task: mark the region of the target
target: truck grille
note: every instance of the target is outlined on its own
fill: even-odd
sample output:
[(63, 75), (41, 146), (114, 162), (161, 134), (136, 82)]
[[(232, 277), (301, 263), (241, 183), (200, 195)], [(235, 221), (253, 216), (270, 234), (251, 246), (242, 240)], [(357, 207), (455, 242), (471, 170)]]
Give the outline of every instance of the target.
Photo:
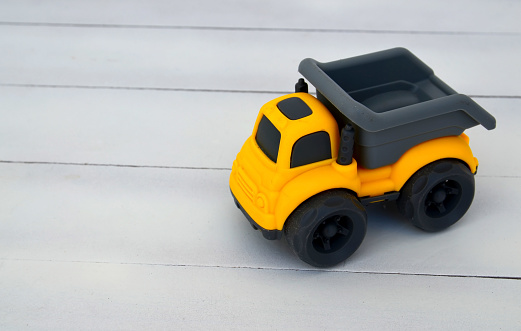
[(244, 170), (240, 167), (238, 167), (237, 176), (237, 181), (239, 185), (245, 193), (250, 200), (253, 200), (254, 195), (255, 191), (255, 186), (254, 184), (248, 177), (244, 172)]

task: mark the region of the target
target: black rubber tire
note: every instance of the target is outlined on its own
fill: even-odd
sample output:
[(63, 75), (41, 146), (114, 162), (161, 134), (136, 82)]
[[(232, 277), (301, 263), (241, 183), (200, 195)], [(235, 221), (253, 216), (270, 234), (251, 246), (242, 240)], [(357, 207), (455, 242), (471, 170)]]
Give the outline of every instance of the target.
[(284, 230), (287, 241), (294, 253), (303, 261), (313, 266), (320, 267), (331, 267), (345, 260), (356, 251), (364, 239), (367, 225), (365, 209), (352, 193), (341, 190), (331, 190), (319, 194), (305, 201), (290, 215), (285, 224)]
[(429, 232), (434, 232), (442, 230), (456, 223), (467, 211), (472, 203), (474, 195), (475, 187), (474, 176), (466, 165), (461, 162), (456, 160), (449, 159), (434, 162), (418, 170), (407, 182), (402, 189), (398, 202), (398, 206), (400, 210), (416, 227)]

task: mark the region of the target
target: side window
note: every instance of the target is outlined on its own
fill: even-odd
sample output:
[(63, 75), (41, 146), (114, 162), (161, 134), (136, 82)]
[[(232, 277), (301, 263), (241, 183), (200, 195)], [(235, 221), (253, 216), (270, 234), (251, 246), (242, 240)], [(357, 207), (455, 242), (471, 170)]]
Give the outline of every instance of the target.
[(329, 134), (323, 131), (319, 131), (302, 137), (294, 144), (291, 157), (290, 167), (293, 168), (324, 160), (331, 158), (331, 147)]

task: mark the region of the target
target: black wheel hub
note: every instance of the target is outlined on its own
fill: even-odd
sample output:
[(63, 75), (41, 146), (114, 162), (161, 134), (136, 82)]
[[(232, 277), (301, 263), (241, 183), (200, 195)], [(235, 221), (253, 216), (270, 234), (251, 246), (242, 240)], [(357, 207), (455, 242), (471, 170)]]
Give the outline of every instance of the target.
[(346, 216), (335, 215), (326, 219), (318, 226), (313, 235), (313, 239), (312, 244), (316, 251), (323, 253), (331, 253), (340, 249), (348, 242), (352, 231), (351, 230), (352, 226), (349, 218)]
[(332, 237), (338, 233), (338, 229), (339, 230), (337, 225), (333, 223), (328, 223), (330, 224), (325, 224), (322, 229), (321, 233), (323, 237), (331, 238)]
[(447, 195), (446, 191), (442, 188), (441, 188), (432, 193), (432, 197), (434, 202), (437, 203), (441, 203), (446, 200)]
[(461, 188), (457, 181), (447, 180), (434, 186), (432, 190), (430, 190), (426, 198), (425, 203), (425, 213), (429, 216), (435, 218), (442, 217), (450, 213), (456, 207), (461, 196)]

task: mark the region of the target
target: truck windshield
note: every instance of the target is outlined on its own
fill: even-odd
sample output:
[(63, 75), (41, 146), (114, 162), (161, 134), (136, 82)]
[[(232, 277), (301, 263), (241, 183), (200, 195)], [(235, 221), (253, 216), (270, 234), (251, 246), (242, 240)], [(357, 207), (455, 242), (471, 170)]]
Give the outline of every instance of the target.
[(256, 142), (260, 148), (269, 159), (276, 163), (277, 159), (281, 136), (280, 132), (271, 122), (264, 114), (262, 118), (259, 123), (256, 136)]

